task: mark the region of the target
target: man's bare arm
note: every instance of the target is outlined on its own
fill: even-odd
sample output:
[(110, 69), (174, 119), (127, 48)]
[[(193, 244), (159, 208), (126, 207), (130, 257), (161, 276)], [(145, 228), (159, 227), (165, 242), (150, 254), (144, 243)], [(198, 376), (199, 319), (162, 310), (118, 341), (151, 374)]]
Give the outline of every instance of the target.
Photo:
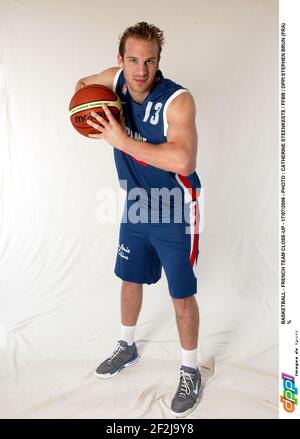
[(83, 87), (87, 85), (94, 84), (101, 84), (106, 86), (112, 89), (113, 87), (113, 83), (115, 76), (119, 69), (119, 67), (113, 67), (105, 70), (100, 73), (93, 75), (85, 77), (79, 80), (76, 85), (75, 90), (76, 91)]
[(94, 112), (90, 112), (93, 116), (102, 126), (102, 127), (90, 120), (86, 122), (102, 133), (97, 134), (90, 134), (89, 137), (97, 139), (104, 139), (114, 147), (123, 151), (141, 161), (161, 169), (187, 176), (191, 174), (195, 169), (196, 165), (197, 145), (197, 133), (195, 123), (195, 106), (193, 98), (188, 92), (184, 92), (175, 98), (170, 105), (167, 112), (168, 127), (167, 134), (167, 142), (159, 144), (154, 144), (146, 142), (138, 141), (128, 136), (126, 129), (116, 121), (109, 109), (105, 104), (103, 106), (109, 121)]
[(167, 142), (157, 145), (146, 142), (137, 141), (131, 138), (124, 139), (121, 145), (114, 145), (118, 148), (140, 160), (158, 168), (186, 176), (191, 174), (196, 169), (197, 145), (198, 140), (195, 119), (196, 110), (193, 97), (190, 93), (184, 92), (174, 99), (170, 105), (167, 112), (168, 127), (167, 134)]

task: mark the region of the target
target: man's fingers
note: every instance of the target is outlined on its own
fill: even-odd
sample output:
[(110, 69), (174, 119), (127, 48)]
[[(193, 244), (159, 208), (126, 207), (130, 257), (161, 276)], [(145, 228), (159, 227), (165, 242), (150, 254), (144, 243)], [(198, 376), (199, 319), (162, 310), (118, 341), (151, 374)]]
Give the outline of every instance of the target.
[(106, 104), (103, 104), (103, 108), (107, 117), (109, 121), (112, 125), (115, 123), (115, 119), (112, 113), (109, 108)]
[(102, 139), (102, 136), (98, 134), (89, 134), (88, 137), (96, 139)]
[(93, 111), (90, 112), (92, 113), (90, 113), (92, 117), (93, 117), (100, 123), (104, 126), (106, 126), (108, 123), (106, 119)]
[(94, 128), (98, 131), (102, 132), (104, 127), (104, 124), (99, 119), (99, 123), (103, 124), (102, 125), (102, 126), (97, 123), (95, 123), (89, 119), (85, 122), (89, 125)]
[(121, 125), (124, 127), (122, 128), (126, 128), (126, 125), (125, 118), (123, 115), (121, 119)]

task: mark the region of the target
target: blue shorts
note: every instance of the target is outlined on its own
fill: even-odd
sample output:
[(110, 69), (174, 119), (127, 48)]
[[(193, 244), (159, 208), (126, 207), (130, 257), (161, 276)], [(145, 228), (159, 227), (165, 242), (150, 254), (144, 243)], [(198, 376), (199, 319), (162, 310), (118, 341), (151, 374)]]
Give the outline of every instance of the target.
[(190, 213), (188, 216), (188, 222), (184, 217), (181, 223), (169, 222), (171, 223), (145, 223), (139, 222), (135, 224), (129, 222), (121, 222), (119, 236), (119, 241), (115, 267), (115, 274), (123, 280), (140, 284), (149, 284), (156, 283), (161, 277), (162, 266), (163, 267), (168, 283), (169, 292), (172, 298), (177, 299), (188, 297), (197, 293), (197, 282), (196, 271), (199, 252), (199, 206), (198, 201), (190, 203), (187, 207)]

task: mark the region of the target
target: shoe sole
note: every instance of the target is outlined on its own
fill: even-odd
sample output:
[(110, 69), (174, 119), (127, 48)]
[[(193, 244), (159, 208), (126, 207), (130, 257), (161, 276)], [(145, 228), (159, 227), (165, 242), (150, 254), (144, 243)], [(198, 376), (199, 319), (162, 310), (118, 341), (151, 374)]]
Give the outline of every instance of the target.
[(100, 374), (96, 372), (95, 373), (98, 378), (104, 379), (108, 379), (113, 377), (119, 373), (125, 368), (132, 366), (137, 363), (137, 362), (139, 358), (140, 357), (136, 357), (135, 359), (130, 362), (127, 363), (120, 368), (115, 372), (112, 374), (106, 373), (108, 374)]
[(170, 409), (170, 412), (172, 416), (177, 417), (179, 418), (184, 417), (188, 415), (192, 412), (193, 412), (197, 405), (199, 401), (199, 399), (197, 399), (197, 400), (193, 406), (194, 407), (192, 407), (184, 412), (174, 412), (174, 411)]
[(170, 410), (171, 415), (177, 418), (185, 417), (186, 416), (191, 413), (194, 409), (194, 407), (192, 408), (187, 410), (187, 411), (180, 413), (172, 412), (174, 411)]

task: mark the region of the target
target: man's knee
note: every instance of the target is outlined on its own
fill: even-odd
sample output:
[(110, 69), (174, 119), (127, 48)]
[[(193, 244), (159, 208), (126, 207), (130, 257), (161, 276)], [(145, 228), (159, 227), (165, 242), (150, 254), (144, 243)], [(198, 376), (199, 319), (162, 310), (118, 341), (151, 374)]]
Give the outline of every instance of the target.
[(122, 284), (122, 290), (127, 292), (128, 291), (132, 291), (137, 292), (142, 290), (143, 285), (134, 282), (124, 281), (123, 279)]
[(177, 299), (172, 298), (173, 302), (175, 308), (176, 314), (180, 316), (180, 315), (185, 314), (186, 311), (191, 309), (191, 307), (196, 306), (197, 306), (197, 304), (194, 295), (191, 296)]

